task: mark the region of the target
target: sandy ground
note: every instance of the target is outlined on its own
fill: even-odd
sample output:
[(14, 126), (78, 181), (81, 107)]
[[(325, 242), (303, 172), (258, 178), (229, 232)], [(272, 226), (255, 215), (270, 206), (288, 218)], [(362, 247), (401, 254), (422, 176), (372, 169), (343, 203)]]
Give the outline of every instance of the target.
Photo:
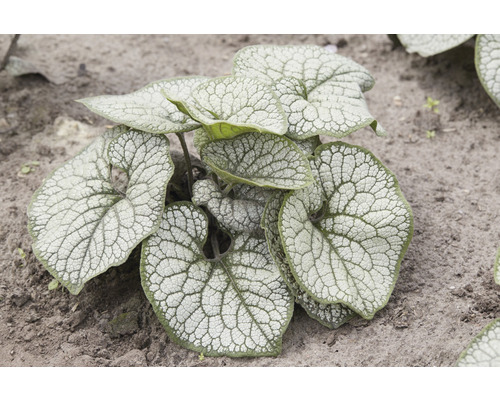
[[(500, 314), (500, 288), (493, 282), (493, 260), (500, 241), (499, 221), (500, 169), (500, 111), (483, 91), (474, 68), (472, 47), (467, 45), (428, 59), (393, 48), (387, 36), (356, 35), (124, 36), (21, 36), (17, 55), (35, 63), (52, 82), (37, 76), (15, 78), (0, 72), (0, 174), (0, 366), (451, 366), (472, 337), (485, 325)], [(61, 290), (48, 291), (51, 277), (33, 255), (27, 228), (26, 209), (32, 194), (49, 172), (74, 155), (109, 123), (72, 100), (94, 95), (129, 93), (154, 80), (183, 75), (219, 76), (230, 72), (232, 55), (243, 46), (262, 43), (338, 45), (338, 52), (355, 60), (370, 70), (378, 83), (366, 96), (371, 111), (390, 134), (380, 139), (367, 129), (351, 135), (345, 141), (367, 147), (395, 173), (415, 215), (415, 235), (403, 261), (400, 276), (388, 305), (369, 322), (358, 318), (333, 332), (311, 319), (298, 306), (283, 340), (283, 352), (279, 357), (234, 359), (224, 357), (199, 359), (198, 354), (171, 343), (142, 292), (137, 265), (132, 263), (111, 270), (88, 283), (78, 297)], [(439, 115), (423, 109), (427, 96), (440, 100)], [(118, 328), (110, 322), (126, 312), (127, 323)], [(9, 36), (0, 36), (0, 56), (7, 50)], [(36, 160), (28, 174), (20, 173), (22, 166)], [(427, 138), (427, 130), (435, 130), (435, 138)], [(17, 249), (26, 253), (24, 260)]]

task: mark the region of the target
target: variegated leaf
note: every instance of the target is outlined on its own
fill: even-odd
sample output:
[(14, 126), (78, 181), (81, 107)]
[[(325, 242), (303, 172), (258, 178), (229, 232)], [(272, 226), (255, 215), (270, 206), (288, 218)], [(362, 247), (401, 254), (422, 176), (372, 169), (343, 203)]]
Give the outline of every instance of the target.
[(243, 185), (239, 185), (232, 189), (235, 193), (234, 199), (225, 195), (214, 181), (208, 179), (196, 181), (193, 187), (193, 203), (199, 206), (206, 206), (210, 212), (217, 220), (222, 227), (231, 232), (252, 232), (260, 229), (260, 222), (267, 199), (273, 190), (253, 186)]
[(212, 138), (230, 138), (245, 132), (254, 132), (271, 133), (281, 135), (285, 134), (287, 129), (287, 120), (281, 105), (275, 93), (267, 86), (256, 80), (244, 77), (227, 76), (210, 80), (198, 86), (192, 91), (190, 96), (180, 96), (169, 90), (165, 90), (165, 96), (194, 119), (202, 124)]
[(163, 90), (178, 94), (179, 96), (189, 94), (193, 88), (209, 79), (205, 77), (182, 77), (154, 82), (132, 93), (123, 95), (108, 95), (85, 98), (78, 101), (97, 114), (118, 123), (147, 132), (156, 133), (163, 133), (186, 132), (201, 126), (198, 122), (194, 121), (164, 97)]
[(477, 36), (475, 51), (475, 59), (476, 69), (481, 82), (486, 91), (496, 104), (500, 107), (500, 34), (485, 34)]
[(373, 78), (365, 68), (349, 59), (318, 46), (304, 45), (306, 46), (249, 46), (239, 51), (234, 58), (233, 74), (252, 77), (262, 80), (272, 87), (279, 97), (288, 118), (290, 137), (302, 139), (316, 135), (326, 135), (341, 138), (363, 127), (371, 126), (377, 134), (382, 136), (386, 133), (369, 112), (362, 92), (371, 89), (374, 84)]
[(201, 159), (205, 163), (223, 179), (229, 183), (244, 183), (249, 185), (273, 188), (288, 189), (297, 189), (305, 187), (311, 184), (313, 180), (309, 164), (306, 157), (294, 143), (285, 137), (256, 133), (246, 133), (230, 139), (220, 139), (201, 145)]
[[(34, 241), (33, 248), (35, 254), (52, 275), (73, 293), (77, 294), (87, 281), (111, 267), (122, 264), (137, 245), (158, 228), (162, 215), (167, 184), (173, 173), (173, 166), (169, 153), (169, 142), (166, 137), (117, 127), (107, 132), (87, 147), (82, 152), (52, 173), (35, 193), (28, 212), (30, 232)], [(111, 177), (111, 164), (126, 172), (130, 179), (124, 196), (113, 187)]]
[(258, 235), (245, 233), (234, 234), (232, 248), (218, 259), (208, 261), (202, 251), (208, 235), (208, 219), (202, 210), (190, 203), (172, 203), (167, 206), (160, 229), (144, 242), (141, 263), (141, 278), (147, 296), (160, 320), (173, 340), (183, 346), (210, 356), (226, 355), (231, 357), (278, 355), (281, 350), (281, 338), (293, 313), (293, 299), (289, 292), (267, 250), (265, 239)]
[(285, 192), (275, 192), (267, 203), (262, 220), (262, 228), (264, 228), (269, 250), (279, 269), (281, 274), (296, 300), (312, 318), (331, 329), (336, 329), (353, 317), (356, 314), (346, 306), (342, 304), (321, 304), (308, 295), (304, 289), (297, 283), (291, 271), (288, 261), (284, 252), (278, 226), (279, 214), (285, 196)]
[(428, 57), (447, 51), (464, 43), (475, 35), (473, 34), (398, 34), (397, 36), (401, 43), (410, 54), (416, 52), (423, 57)]
[(380, 136), (385, 136), (386, 132), (369, 112), (364, 96), (356, 82), (324, 82), (314, 90), (308, 92), (302, 82), (294, 78), (282, 78), (274, 83), (272, 87), (278, 96), (288, 117), (289, 126), (287, 136), (296, 139), (304, 139), (320, 135), (330, 136), (338, 138), (344, 137), (362, 128), (369, 126)]
[(279, 230), (292, 273), (299, 284), (312, 298), (321, 303), (343, 303), (363, 317), (369, 319), (387, 303), (397, 278), (401, 261), (411, 239), (413, 227), (411, 211), (401, 192), (394, 176), (368, 150), (338, 142), (320, 145), (311, 161), (311, 167), (317, 183), (303, 190), (292, 192), (286, 196), (279, 219)]
[(485, 327), (473, 340), (465, 350), (461, 354), (457, 363), (457, 366), (462, 367), (500, 367), (500, 319), (496, 319)]

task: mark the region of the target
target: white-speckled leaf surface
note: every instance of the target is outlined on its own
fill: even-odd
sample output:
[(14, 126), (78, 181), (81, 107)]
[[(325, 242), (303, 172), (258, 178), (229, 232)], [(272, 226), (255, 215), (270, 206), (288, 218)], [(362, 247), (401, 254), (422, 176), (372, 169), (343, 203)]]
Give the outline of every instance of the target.
[(475, 51), (475, 61), (477, 73), (484, 88), (497, 105), (500, 107), (500, 34), (486, 34), (477, 36)]
[[(127, 130), (123, 127), (117, 127), (107, 132), (87, 147), (82, 152), (52, 173), (35, 193), (28, 212), (30, 232), (34, 240), (33, 249), (37, 257), (58, 281), (76, 295), (87, 281), (111, 267), (122, 264), (137, 245), (158, 228), (162, 215), (167, 184), (173, 173), (173, 165), (169, 152), (169, 142), (166, 136)], [(125, 198), (113, 188), (111, 178), (111, 164), (125, 171), (129, 178)]]
[(319, 135), (330, 136), (338, 138), (344, 137), (364, 127), (371, 126), (378, 136), (385, 136), (386, 132), (369, 112), (364, 96), (356, 82), (325, 82), (308, 93), (302, 82), (294, 78), (287, 77), (276, 81), (272, 87), (277, 94), (288, 117), (289, 126), (287, 136), (296, 139), (304, 139)]
[(210, 179), (197, 181), (193, 186), (193, 203), (199, 206), (206, 206), (210, 212), (217, 220), (222, 227), (231, 232), (252, 232), (260, 229), (260, 222), (268, 196), (271, 194), (272, 190), (253, 186), (243, 185), (237, 185), (244, 188), (234, 187), (234, 197), (225, 196), (215, 182)]
[(190, 96), (179, 96), (169, 90), (165, 90), (166, 97), (188, 113), (192, 118), (201, 123), (213, 138), (229, 138), (245, 132), (256, 132), (271, 133), (281, 135), (285, 134), (287, 129), (287, 120), (281, 105), (276, 95), (269, 87), (254, 79), (243, 77), (227, 76), (210, 80), (194, 88)]
[(141, 279), (147, 296), (159, 318), (174, 341), (188, 348), (211, 356), (226, 355), (235, 357), (277, 355), (281, 350), (281, 338), (293, 313), (293, 299), (268, 252), (264, 237), (244, 233), (234, 234), (232, 248), (218, 261), (205, 259), (201, 250), (208, 236), (208, 220), (202, 210), (190, 203), (172, 203), (166, 207), (164, 218), (159, 230), (144, 242), (141, 263)]
[(316, 89), (325, 83), (344, 82), (356, 82), (363, 91), (370, 90), (374, 84), (373, 77), (364, 67), (349, 59), (338, 54), (333, 53), (319, 46), (310, 45), (286, 46), (259, 45), (242, 48), (234, 57), (233, 74), (237, 76), (245, 76), (257, 78), (271, 85), (275, 81), (285, 77), (290, 77), (298, 79), (303, 82), (308, 93)]
[(313, 181), (311, 170), (307, 158), (293, 142), (285, 137), (258, 133), (245, 133), (230, 139), (223, 139), (212, 141), (201, 146), (201, 159), (205, 163), (223, 179), (227, 182), (234, 183), (243, 183), (256, 186), (286, 189), (298, 189), (310, 185)]
[(303, 138), (321, 134), (340, 138), (366, 126), (371, 126), (379, 136), (386, 134), (369, 112), (362, 92), (372, 89), (374, 82), (373, 77), (364, 67), (349, 59), (318, 46), (307, 45), (301, 46), (272, 46), (262, 45), (247, 47), (239, 51), (234, 58), (233, 74), (253, 77), (262, 80), (268, 84), (277, 92), (288, 119), (290, 137)]
[(190, 92), (193, 88), (209, 79), (205, 77), (182, 77), (154, 82), (132, 93), (123, 95), (108, 95), (92, 97), (78, 100), (92, 111), (114, 122), (147, 132), (156, 133), (163, 133), (184, 132), (192, 130), (200, 126), (198, 122), (194, 121), (187, 115), (179, 111), (177, 107), (165, 98), (163, 91), (185, 95)]
[(285, 192), (275, 192), (267, 203), (262, 220), (262, 228), (264, 228), (269, 250), (279, 269), (281, 274), (296, 300), (305, 310), (309, 316), (331, 329), (336, 329), (353, 317), (355, 313), (343, 304), (321, 304), (308, 295), (296, 281), (290, 269), (288, 261), (284, 252), (278, 226), (279, 214), (285, 196)]
[(475, 35), (473, 34), (397, 34), (398, 37), (401, 43), (406, 49), (410, 53), (416, 52), (423, 57), (428, 57), (447, 51), (464, 43)]
[(292, 192), (285, 199), (279, 218), (279, 227), (284, 248), (293, 274), (297, 281), (310, 296), (322, 303), (343, 303), (365, 318), (371, 319), (377, 310), (385, 306), (392, 291), (399, 272), (399, 267), (412, 235), (412, 217), (410, 208), (403, 196), (395, 177), (367, 150), (339, 142), (320, 145), (311, 161), (311, 167), (317, 183), (303, 190)]
[(497, 319), (485, 327), (473, 340), (460, 356), (456, 366), (463, 367), (500, 367), (500, 319)]

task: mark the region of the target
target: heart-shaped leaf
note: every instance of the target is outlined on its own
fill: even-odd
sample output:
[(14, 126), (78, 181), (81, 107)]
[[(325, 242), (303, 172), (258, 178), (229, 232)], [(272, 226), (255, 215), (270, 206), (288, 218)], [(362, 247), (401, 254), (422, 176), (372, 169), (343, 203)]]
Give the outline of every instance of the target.
[(500, 367), (500, 319), (496, 319), (485, 327), (473, 340), (460, 356), (456, 366), (463, 367)]
[(244, 185), (239, 185), (232, 189), (235, 193), (234, 199), (225, 195), (214, 181), (209, 179), (196, 181), (193, 187), (193, 203), (199, 206), (206, 206), (210, 212), (217, 220), (222, 227), (231, 232), (252, 232), (260, 229), (260, 222), (267, 199), (273, 190)]
[(191, 117), (202, 124), (212, 138), (229, 138), (245, 132), (256, 132), (271, 133), (282, 135), (286, 133), (287, 129), (286, 116), (276, 95), (269, 87), (254, 79), (243, 77), (227, 76), (210, 80), (194, 88), (190, 96), (179, 96), (169, 90), (165, 90), (165, 96), (182, 110), (188, 112)]
[(289, 292), (267, 250), (265, 239), (260, 235), (241, 233), (235, 234), (229, 251), (216, 260), (207, 260), (202, 251), (208, 235), (208, 219), (202, 210), (190, 203), (172, 203), (167, 206), (160, 229), (143, 243), (141, 265), (142, 284), (149, 300), (172, 340), (188, 348), (210, 356), (227, 355), (232, 357), (278, 355), (281, 350), (281, 338), (293, 313), (293, 299)]
[(486, 91), (498, 106), (500, 107), (500, 34), (485, 34), (477, 36), (475, 51), (475, 59), (476, 69), (481, 82)]
[[(52, 173), (35, 193), (28, 212), (30, 232), (34, 241), (34, 253), (54, 277), (75, 294), (79, 293), (85, 282), (113, 266), (122, 264), (137, 245), (158, 228), (162, 215), (167, 184), (173, 173), (173, 166), (169, 153), (169, 140), (164, 136), (129, 130), (122, 126), (108, 131), (72, 159)], [(111, 164), (127, 173), (129, 180), (125, 197), (112, 186)]]
[(325, 83), (330, 85), (336, 82), (354, 82), (358, 84), (362, 91), (370, 90), (375, 83), (372, 76), (364, 67), (349, 59), (319, 46), (309, 45), (294, 45), (286, 46), (259, 45), (242, 48), (234, 57), (233, 74), (237, 76), (245, 76), (259, 79), (271, 85), (276, 81), (285, 77), (295, 78), (303, 82), (306, 92), (310, 93)]
[(284, 252), (278, 227), (279, 215), (285, 196), (285, 192), (275, 192), (269, 200), (266, 206), (264, 214), (262, 218), (262, 226), (265, 230), (265, 234), (269, 249), (272, 256), (279, 269), (281, 274), (290, 290), (295, 297), (297, 302), (305, 309), (309, 316), (331, 329), (336, 329), (353, 317), (355, 313), (343, 304), (322, 304), (316, 301), (310, 296), (306, 292), (296, 281), (291, 271), (288, 261)]
[(339, 138), (347, 135), (363, 127), (371, 126), (377, 134), (382, 136), (386, 133), (369, 112), (362, 92), (371, 89), (374, 84), (373, 78), (365, 68), (349, 59), (318, 46), (305, 45), (307, 46), (249, 46), (239, 51), (234, 58), (233, 74), (239, 76), (247, 76), (263, 80), (278, 94), (288, 119), (290, 137), (302, 139), (316, 135), (327, 135)]
[(447, 51), (464, 43), (475, 35), (473, 34), (398, 34), (397, 36), (401, 43), (410, 54), (416, 52), (423, 57), (428, 57)]
[(386, 304), (397, 278), (401, 261), (411, 239), (413, 227), (411, 209), (402, 194), (395, 178), (374, 156), (365, 149), (339, 142), (320, 145), (311, 161), (311, 167), (317, 183), (303, 190), (292, 192), (286, 196), (279, 218), (279, 230), (292, 273), (299, 284), (312, 298), (321, 303), (343, 303), (368, 320)]
[(230, 183), (243, 183), (256, 186), (285, 189), (298, 189), (310, 185), (314, 180), (306, 157), (294, 143), (285, 137), (257, 133), (253, 132), (239, 135), (231, 139), (221, 139), (203, 143), (199, 138), (197, 141), (200, 148), (201, 159), (205, 163), (223, 179)]
[(186, 132), (197, 128), (201, 125), (182, 112), (173, 104), (164, 97), (163, 90), (178, 94), (179, 96), (189, 94), (193, 88), (209, 79), (205, 77), (182, 77), (154, 82), (132, 93), (123, 95), (109, 95), (86, 98), (78, 101), (97, 114), (118, 123), (147, 132), (156, 133), (163, 133)]
[(287, 136), (296, 139), (304, 139), (319, 135), (324, 135), (340, 138), (369, 125), (380, 136), (385, 136), (386, 132), (369, 112), (364, 96), (356, 82), (335, 82), (327, 81), (308, 93), (302, 82), (294, 78), (282, 78), (275, 82), (272, 88), (277, 94), (288, 117), (289, 126)]

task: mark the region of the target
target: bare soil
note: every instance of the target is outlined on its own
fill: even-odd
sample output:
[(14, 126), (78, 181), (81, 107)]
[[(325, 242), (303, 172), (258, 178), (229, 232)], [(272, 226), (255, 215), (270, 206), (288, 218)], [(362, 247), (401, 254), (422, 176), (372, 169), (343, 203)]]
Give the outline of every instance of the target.
[[(500, 288), (493, 280), (493, 260), (500, 241), (499, 221), (500, 172), (500, 112), (481, 86), (474, 68), (474, 51), (470, 44), (427, 59), (395, 49), (386, 35), (249, 35), (57, 36), (21, 35), (16, 56), (32, 61), (51, 81), (39, 76), (10, 77), (5, 71), (0, 74), (0, 327), (0, 366), (451, 366), (472, 337), (491, 320), (500, 316)], [(77, 153), (110, 123), (72, 100), (99, 94), (126, 94), (158, 79), (187, 75), (219, 76), (230, 72), (232, 55), (243, 46), (263, 43), (337, 45), (339, 54), (352, 58), (370, 70), (378, 83), (366, 95), (370, 110), (390, 134), (385, 138), (378, 138), (367, 128), (344, 140), (368, 148), (395, 173), (414, 213), (415, 235), (403, 262), (399, 279), (387, 306), (370, 321), (357, 318), (333, 332), (308, 317), (299, 305), (284, 337), (282, 354), (278, 357), (233, 359), (225, 357), (199, 359), (198, 354), (184, 349), (170, 341), (142, 291), (137, 264), (131, 263), (110, 270), (88, 283), (77, 297), (64, 290), (47, 290), (52, 278), (32, 254), (26, 212), (32, 194), (49, 172)], [(440, 100), (438, 115), (423, 107), (427, 96)], [(11, 37), (0, 35), (0, 58), (6, 52)], [(29, 173), (21, 173), (22, 166), (32, 162)], [(435, 138), (427, 138), (426, 131), (435, 131)], [(179, 146), (173, 134), (172, 144)]]

